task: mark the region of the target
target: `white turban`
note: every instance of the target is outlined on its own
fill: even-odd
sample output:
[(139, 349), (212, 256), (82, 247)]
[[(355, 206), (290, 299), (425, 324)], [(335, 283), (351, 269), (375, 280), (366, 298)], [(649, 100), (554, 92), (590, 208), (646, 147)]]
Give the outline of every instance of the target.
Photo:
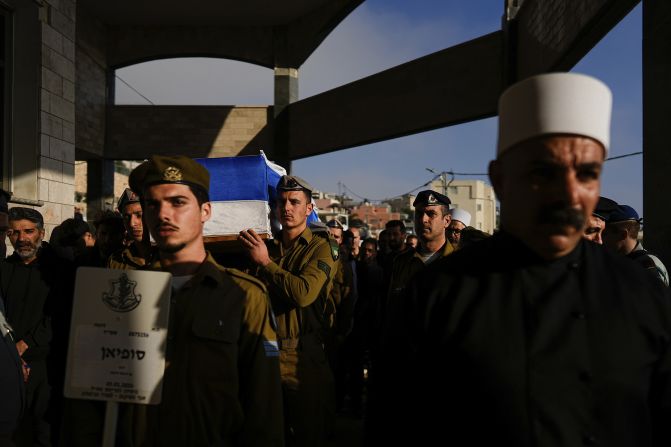
[(602, 82), (588, 75), (569, 73), (551, 73), (534, 76), (523, 80), (509, 87), (501, 96), (499, 102), (499, 127), (497, 156), (501, 155), (505, 150), (534, 137), (553, 134), (574, 134), (592, 138), (602, 144), (607, 154), (609, 149), (612, 96), (609, 88)]

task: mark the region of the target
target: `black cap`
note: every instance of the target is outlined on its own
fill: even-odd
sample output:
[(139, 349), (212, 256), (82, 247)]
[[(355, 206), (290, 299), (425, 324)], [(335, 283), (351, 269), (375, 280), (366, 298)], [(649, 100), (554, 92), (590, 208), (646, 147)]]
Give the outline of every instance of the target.
[(276, 187), (277, 191), (304, 191), (310, 194), (312, 193), (313, 189), (311, 185), (303, 179), (297, 176), (287, 175), (283, 175), (280, 179)]
[(614, 223), (628, 221), (633, 221), (641, 223), (642, 221), (635, 209), (633, 207), (626, 205), (618, 205), (617, 209), (611, 212), (608, 217), (607, 223)]
[(38, 227), (42, 228), (44, 225), (44, 220), (42, 214), (35, 210), (30, 208), (22, 207), (14, 207), (9, 210), (9, 221), (26, 220), (35, 223)]
[(191, 158), (183, 156), (167, 156), (153, 155), (149, 160), (136, 167), (131, 173), (129, 179), (129, 185), (132, 190), (138, 194), (142, 194), (144, 188), (152, 185), (169, 183), (178, 184), (183, 184), (200, 188), (205, 192), (209, 192), (209, 185), (210, 177), (209, 173), (205, 167)]
[(4, 213), (8, 213), (8, 202), (11, 198), (11, 194), (6, 191), (2, 189), (0, 189), (0, 212)]
[(432, 190), (424, 190), (419, 193), (413, 203), (413, 207), (422, 206), (427, 206), (440, 205), (449, 206), (451, 203), (450, 199), (446, 196)]
[(118, 210), (122, 213), (126, 205), (133, 203), (139, 203), (140, 199), (138, 195), (129, 188), (126, 188), (119, 199), (117, 205)]
[(593, 215), (601, 220), (608, 221), (610, 214), (618, 209), (618, 205), (615, 201), (605, 197), (599, 197), (599, 200), (593, 212)]

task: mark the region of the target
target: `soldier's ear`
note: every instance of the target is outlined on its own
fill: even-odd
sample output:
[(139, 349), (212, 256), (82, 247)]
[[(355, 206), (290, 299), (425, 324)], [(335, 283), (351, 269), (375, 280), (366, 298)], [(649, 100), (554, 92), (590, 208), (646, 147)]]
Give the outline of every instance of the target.
[(212, 211), (211, 210), (211, 204), (210, 202), (206, 202), (201, 205), (201, 223), (204, 223), (210, 219)]
[(307, 213), (308, 215), (311, 214), (314, 208), (314, 205), (311, 201), (307, 203)]

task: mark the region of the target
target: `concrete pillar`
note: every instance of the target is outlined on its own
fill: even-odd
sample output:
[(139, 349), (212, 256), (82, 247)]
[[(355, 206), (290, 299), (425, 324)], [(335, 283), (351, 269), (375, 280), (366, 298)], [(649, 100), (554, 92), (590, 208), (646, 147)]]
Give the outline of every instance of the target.
[(671, 29), (668, 25), (671, 21), (671, 1), (643, 0), (643, 7), (643, 182), (645, 230), (644, 228), (645, 247), (660, 257), (667, 267), (671, 267), (671, 208), (669, 204), (668, 194), (671, 189), (671, 179), (668, 174), (671, 170), (671, 151), (669, 146), (668, 121), (671, 116)]
[(289, 122), (287, 114), (281, 114), (288, 105), (298, 100), (298, 69), (294, 68), (288, 68), (276, 67), (274, 71), (274, 106), (275, 128), (275, 142), (273, 154), (274, 161), (287, 169), (289, 173), (291, 170), (291, 161), (289, 157)]
[(93, 159), (87, 161), (87, 220), (93, 220), (98, 212), (104, 210), (110, 210), (115, 208), (114, 197), (114, 160), (100, 159)]

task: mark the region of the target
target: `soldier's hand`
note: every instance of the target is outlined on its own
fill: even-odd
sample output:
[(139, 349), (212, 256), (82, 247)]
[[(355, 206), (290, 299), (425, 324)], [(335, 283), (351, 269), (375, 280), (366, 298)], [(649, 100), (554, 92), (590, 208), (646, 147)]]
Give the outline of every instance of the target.
[(266, 266), (270, 261), (266, 245), (262, 238), (252, 229), (240, 231), (238, 238), (242, 245), (247, 251), (253, 262), (262, 266)]

